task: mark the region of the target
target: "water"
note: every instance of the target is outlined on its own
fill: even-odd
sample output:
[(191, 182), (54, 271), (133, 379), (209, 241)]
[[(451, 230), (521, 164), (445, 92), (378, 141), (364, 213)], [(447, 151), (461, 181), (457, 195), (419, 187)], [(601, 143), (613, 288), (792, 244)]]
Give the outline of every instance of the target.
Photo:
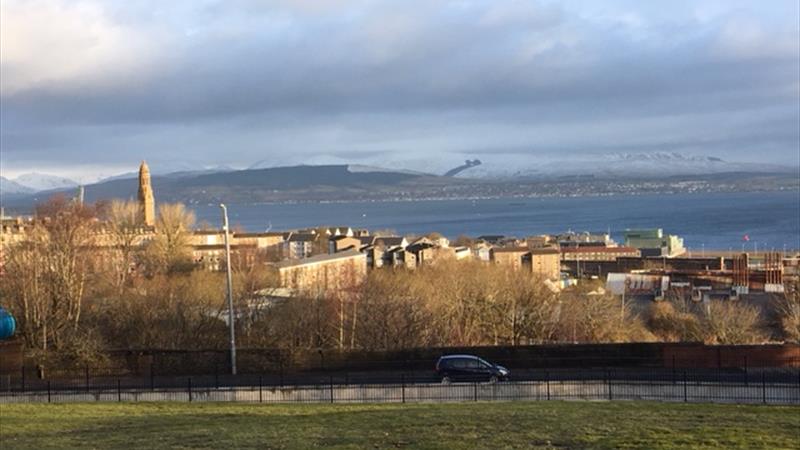
[[(528, 199), (453, 200), (441, 201), (315, 203), (293, 204), (229, 204), (228, 208), (231, 224), (240, 226), (249, 231), (264, 231), (271, 225), (274, 231), (326, 225), (336, 226), (343, 225), (374, 230), (390, 229), (402, 234), (424, 234), (435, 231), (452, 238), (462, 235), (498, 234), (522, 237), (529, 235), (575, 231), (610, 231), (619, 242), (625, 228), (663, 228), (665, 232), (683, 237), (686, 247), (724, 250), (741, 248), (744, 234), (750, 237), (747, 248), (771, 249), (800, 248), (800, 191), (762, 193), (686, 194), (633, 195), (625, 196)], [(220, 209), (214, 205), (195, 207), (198, 218), (214, 225), (220, 224)]]

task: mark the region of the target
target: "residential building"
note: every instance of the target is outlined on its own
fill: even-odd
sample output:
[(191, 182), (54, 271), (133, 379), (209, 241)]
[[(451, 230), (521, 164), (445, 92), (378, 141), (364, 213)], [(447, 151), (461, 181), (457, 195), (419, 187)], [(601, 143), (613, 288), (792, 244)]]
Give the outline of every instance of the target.
[(328, 253), (336, 253), (347, 250), (359, 250), (361, 247), (361, 240), (354, 237), (350, 237), (346, 235), (339, 235), (337, 236), (332, 236), (329, 240), (329, 249)]
[(617, 247), (595, 246), (582, 246), (578, 247), (561, 247), (561, 256), (563, 261), (614, 261), (620, 257), (637, 257), (641, 256), (641, 252), (637, 248), (621, 246)]
[(284, 255), (290, 259), (300, 259), (312, 256), (314, 253), (314, 247), (318, 237), (316, 234), (308, 233), (292, 233), (284, 243)]
[(531, 249), (538, 248), (542, 248), (547, 247), (551, 245), (551, 240), (550, 236), (546, 235), (541, 235), (537, 236), (530, 236), (526, 238), (526, 246)]
[(531, 249), (529, 253), (530, 263), (530, 269), (532, 274), (551, 280), (556, 280), (560, 278), (561, 267), (560, 262), (561, 258), (559, 249), (550, 247), (552, 248)]
[(517, 271), (523, 267), (523, 260), (530, 250), (526, 247), (506, 247), (504, 248), (493, 248), (491, 251), (491, 258), (493, 262), (510, 268)]
[(513, 270), (521, 270), (528, 271), (532, 274), (538, 276), (548, 279), (558, 279), (560, 274), (560, 253), (558, 249), (554, 248), (529, 249), (526, 247), (509, 247), (507, 248), (496, 248), (492, 249), (492, 260), (496, 263), (510, 268)]
[[(246, 259), (255, 261), (256, 257), (260, 254), (268, 259), (276, 260), (282, 257), (285, 234), (277, 232), (249, 233), (233, 232), (228, 236), (232, 253), (241, 253)], [(194, 262), (210, 270), (219, 270), (225, 266), (221, 263), (225, 260), (224, 249), (224, 232), (220, 230), (195, 230), (192, 234), (190, 240)]]
[(462, 246), (453, 248), (454, 254), (456, 260), (461, 260), (469, 259), (473, 258), (472, 251), (469, 247), (465, 246)]
[(339, 292), (354, 288), (365, 280), (367, 273), (366, 255), (356, 250), (349, 250), (333, 254), (311, 256), (303, 259), (287, 260), (276, 264), (280, 280), (281, 286), (287, 288), (302, 292)]
[[(456, 259), (455, 250), (451, 247), (447, 247), (440, 245), (428, 238), (422, 237), (409, 244), (405, 249), (404, 254), (405, 266), (408, 268), (413, 268), (425, 265), (434, 264), (438, 261), (452, 259)], [(411, 262), (409, 254), (413, 255), (413, 263)]]
[(369, 267), (373, 268), (377, 268), (385, 266), (406, 266), (406, 260), (405, 250), (409, 243), (405, 237), (395, 236), (373, 237), (362, 237), (358, 238), (362, 245), (361, 249), (367, 254), (367, 262)]
[(492, 246), (484, 242), (477, 242), (471, 249), (475, 259), (479, 261), (489, 262), (492, 258)]

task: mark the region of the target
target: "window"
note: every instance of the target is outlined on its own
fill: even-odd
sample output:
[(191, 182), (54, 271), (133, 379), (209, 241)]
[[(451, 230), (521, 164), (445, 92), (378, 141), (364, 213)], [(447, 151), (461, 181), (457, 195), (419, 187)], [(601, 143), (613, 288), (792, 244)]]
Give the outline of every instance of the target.
[(468, 367), (467, 360), (458, 358), (460, 359), (453, 359), (449, 361), (451, 361), (450, 366), (457, 369), (465, 369)]

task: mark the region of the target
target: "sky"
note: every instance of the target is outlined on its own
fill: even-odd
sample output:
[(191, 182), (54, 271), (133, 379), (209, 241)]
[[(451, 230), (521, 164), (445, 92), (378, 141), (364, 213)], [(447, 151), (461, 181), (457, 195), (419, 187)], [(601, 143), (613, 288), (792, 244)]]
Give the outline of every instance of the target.
[(0, 0), (0, 174), (9, 178), (32, 171), (64, 175), (83, 182), (134, 169), (143, 158), (156, 171), (222, 166), (237, 167), (333, 163), (359, 163), (421, 170), (432, 164), (457, 165), (469, 156), (493, 160), (553, 159), (620, 152), (634, 153), (669, 152), (793, 166), (800, 164), (800, 12), (797, 0), (673, 0), (665, 3), (634, 0), (503, 1), (177, 0), (78, 1), (57, 0)]

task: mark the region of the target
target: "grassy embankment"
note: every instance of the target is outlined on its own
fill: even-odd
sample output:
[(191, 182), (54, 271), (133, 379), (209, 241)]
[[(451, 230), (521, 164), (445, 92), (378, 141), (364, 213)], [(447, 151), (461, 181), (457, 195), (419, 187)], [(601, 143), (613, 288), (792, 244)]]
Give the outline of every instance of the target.
[(95, 448), (296, 448), (301, 449), (319, 447), (348, 448), (663, 448), (800, 448), (800, 407), (652, 403), (646, 402), (520, 402), (502, 403), (335, 405), (259, 405), (235, 403), (173, 403), (0, 405), (0, 449)]

